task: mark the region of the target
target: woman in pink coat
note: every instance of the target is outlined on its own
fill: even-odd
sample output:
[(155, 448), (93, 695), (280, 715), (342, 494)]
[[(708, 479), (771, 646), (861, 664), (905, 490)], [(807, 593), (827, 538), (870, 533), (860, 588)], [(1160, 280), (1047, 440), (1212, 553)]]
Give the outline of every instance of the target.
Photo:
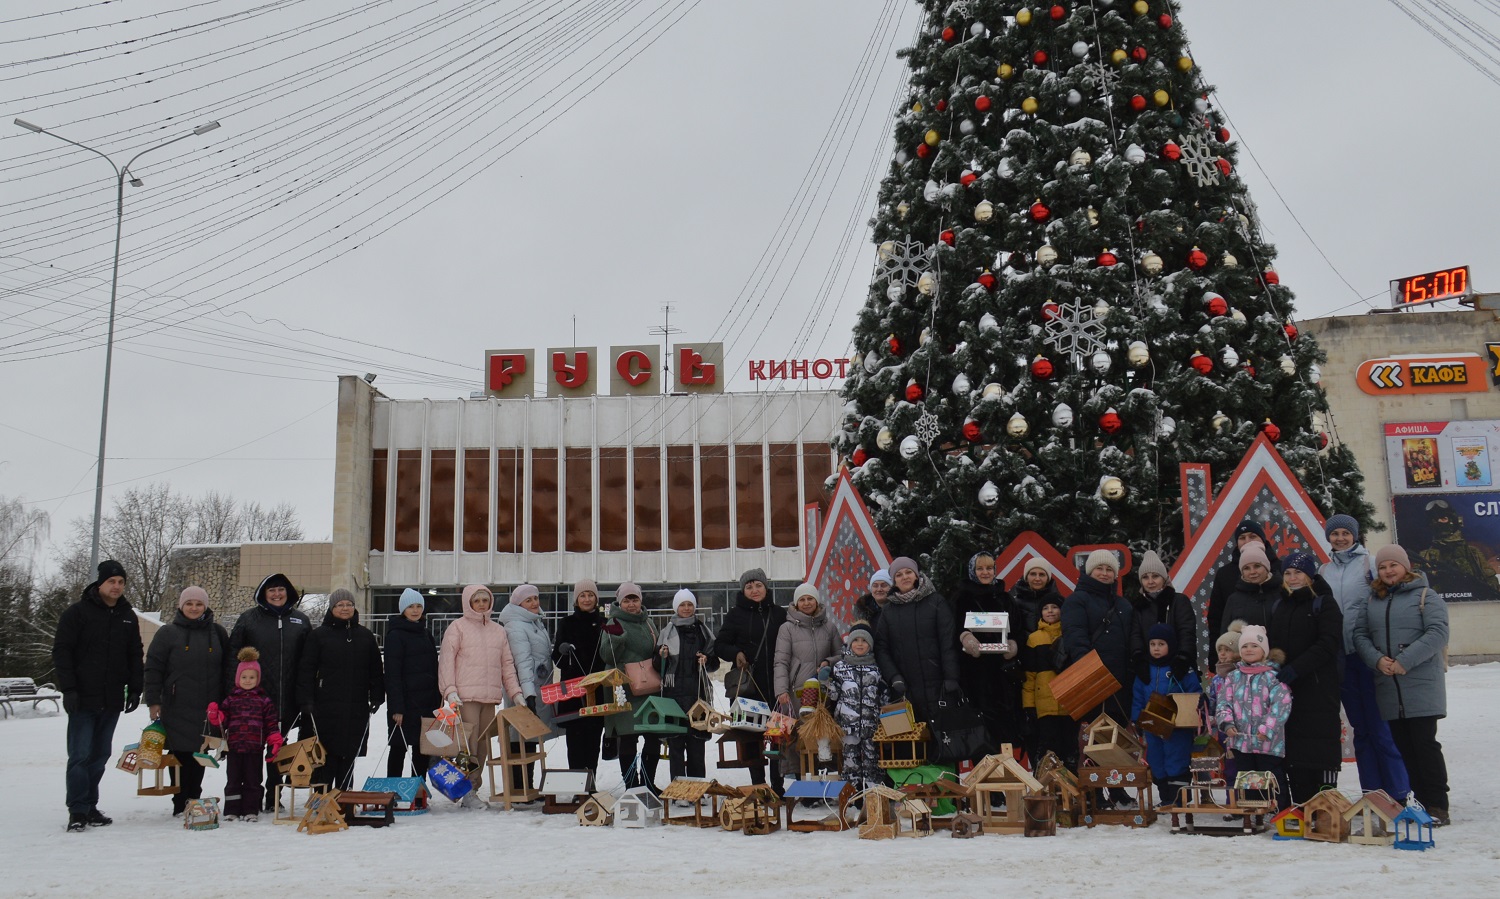
[(484, 585), (468, 585), (462, 592), (463, 617), (449, 625), (444, 635), (439, 656), (439, 686), (447, 701), (460, 705), (461, 718), (468, 736), (470, 750), (479, 760), (480, 766), (470, 777), (477, 791), (481, 784), (484, 765), (489, 756), (489, 739), (479, 739), (494, 721), (498, 704), (509, 700), (512, 705), (524, 705), (525, 699), (515, 667), (505, 629), (491, 618), (493, 595)]

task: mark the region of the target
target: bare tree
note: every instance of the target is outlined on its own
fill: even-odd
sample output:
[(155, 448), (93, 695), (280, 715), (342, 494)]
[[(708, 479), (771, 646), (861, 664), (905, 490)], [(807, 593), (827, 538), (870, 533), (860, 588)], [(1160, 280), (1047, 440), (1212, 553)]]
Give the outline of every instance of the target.
[(240, 542), (244, 528), (243, 516), (238, 502), (231, 496), (211, 490), (194, 502), (189, 542), (205, 544), (226, 544)]
[(244, 541), (293, 541), (303, 539), (303, 532), (298, 521), (295, 507), (289, 503), (283, 502), (270, 509), (264, 509), (257, 503), (246, 504), (242, 509), (243, 537)]
[(29, 571), (35, 558), (50, 534), (50, 518), (44, 510), (28, 510), (22, 500), (0, 497), (0, 565)]

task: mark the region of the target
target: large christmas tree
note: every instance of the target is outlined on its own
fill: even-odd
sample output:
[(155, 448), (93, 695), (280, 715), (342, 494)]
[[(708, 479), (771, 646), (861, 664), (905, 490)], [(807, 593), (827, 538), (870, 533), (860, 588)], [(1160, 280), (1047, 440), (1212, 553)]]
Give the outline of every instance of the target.
[(970, 553), (1001, 547), (1022, 530), (1037, 530), (1060, 546), (1113, 541), (1174, 554), (1182, 545), (1179, 462), (1210, 463), (1219, 487), (1259, 433), (1267, 433), (1325, 515), (1341, 510), (1371, 522), (1354, 458), (1331, 438), (1326, 401), (1319, 387), (1321, 350), (1293, 324), (1293, 294), (1278, 278), (1236, 163), (1235, 144), (1207, 97), (1211, 91), (1189, 51), (1177, 3), (1166, 0), (1099, 0), (1039, 5), (1011, 0), (925, 0), (926, 20), (916, 46), (904, 52), (911, 69), (909, 107), (895, 125), (896, 155), (882, 186), (874, 230), (879, 249), (875, 277), (854, 334), (859, 364), (847, 382), (844, 428), (835, 438), (893, 551), (927, 555), (941, 577), (958, 577)]

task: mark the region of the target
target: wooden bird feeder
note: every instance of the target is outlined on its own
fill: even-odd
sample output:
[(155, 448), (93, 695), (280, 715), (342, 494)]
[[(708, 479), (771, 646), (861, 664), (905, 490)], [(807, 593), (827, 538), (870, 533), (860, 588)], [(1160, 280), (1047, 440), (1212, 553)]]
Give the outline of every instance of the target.
[(842, 767), (844, 733), (830, 713), (820, 705), (812, 712), (801, 717), (795, 732), (796, 737), (799, 779), (808, 779), (815, 775), (819, 767), (838, 772)]
[(663, 824), (663, 801), (645, 785), (629, 789), (615, 802), (613, 827), (622, 828), (643, 828)]
[(1058, 800), (1055, 813), (1058, 826), (1066, 828), (1079, 827), (1082, 823), (1083, 791), (1079, 784), (1077, 777), (1054, 753), (1048, 752), (1037, 767), (1037, 778), (1046, 790), (1054, 795)]
[[(916, 769), (893, 769), (892, 778), (896, 787), (909, 798), (926, 802), (934, 811), (933, 826), (938, 829), (945, 829), (951, 826), (956, 813), (970, 808), (972, 800), (972, 790), (959, 781), (956, 774), (944, 769), (935, 777), (926, 781), (919, 781), (915, 777), (925, 774), (931, 777), (931, 765)], [(937, 805), (945, 801), (952, 802), (954, 814), (938, 815)], [(904, 780), (901, 775), (913, 775)]]
[(1307, 840), (1337, 843), (1347, 841), (1349, 834), (1349, 822), (1343, 815), (1354, 805), (1344, 794), (1334, 789), (1323, 789), (1302, 805), (1302, 810), (1306, 817), (1305, 836)]
[(1023, 837), (1036, 837), (1055, 836), (1057, 831), (1056, 809), (1057, 801), (1055, 796), (1048, 794), (1022, 796), (1022, 802), (1025, 819)]
[(515, 804), (534, 801), (542, 795), (534, 780), (531, 765), (545, 761), (545, 753), (538, 741), (550, 733), (550, 728), (526, 706), (513, 706), (501, 710), (496, 716), (490, 738), (497, 741), (487, 765), (489, 773), (491, 801), (499, 801), (508, 812)]
[(584, 799), (575, 813), (581, 826), (612, 826), (614, 816), (613, 811), (617, 800), (612, 794), (604, 792), (597, 792)]
[(342, 791), (337, 794), (336, 801), (347, 825), (377, 828), (388, 826), (394, 822), (396, 793), (387, 791)]
[(916, 838), (930, 836), (934, 833), (932, 810), (925, 801), (904, 798), (896, 807), (896, 838)]
[(739, 768), (748, 768), (760, 763), (760, 735), (750, 732), (731, 729), (721, 735), (717, 743), (718, 758), (717, 769)]
[(219, 819), (220, 815), (218, 798), (202, 798), (198, 799), (189, 799), (184, 806), (183, 815), (183, 826), (185, 830), (196, 831), (212, 830), (219, 828)]
[(729, 716), (717, 710), (708, 700), (700, 699), (687, 711), (689, 726), (696, 730), (711, 733), (721, 734), (730, 731)]
[(326, 750), (315, 736), (284, 745), (274, 758), (279, 773), (287, 776), (289, 784), (295, 787), (310, 787), (315, 770), (326, 763)]
[[(137, 795), (158, 797), (179, 794), (180, 787), (168, 778), (167, 772), (180, 767), (180, 761), (172, 752), (161, 752), (157, 765), (145, 766), (143, 755), (137, 765)], [(148, 784), (147, 771), (152, 773)]]
[[(794, 832), (819, 832), (828, 831), (839, 832), (849, 828), (847, 808), (854, 795), (854, 788), (849, 782), (841, 780), (797, 780), (787, 787), (781, 801), (786, 830)], [(825, 814), (817, 820), (798, 820), (795, 816), (796, 810), (804, 800), (819, 806)]]
[(1398, 830), (1394, 845), (1398, 850), (1423, 851), (1436, 845), (1433, 836), (1434, 819), (1422, 808), (1415, 806), (1406, 806), (1394, 820)]
[(298, 832), (313, 834), (329, 833), (346, 830), (348, 826), (337, 800), (340, 790), (328, 790), (317, 794), (308, 800), (306, 809), (298, 826)]
[(873, 740), (877, 750), (879, 766), (885, 769), (917, 767), (926, 764), (928, 746), (930, 738), (927, 722), (917, 722), (914, 727), (900, 734), (890, 734), (885, 731), (886, 723), (883, 719), (877, 727)]
[(732, 728), (757, 733), (764, 733), (771, 722), (772, 710), (766, 702), (741, 696), (735, 699), (731, 706), (729, 717), (729, 723)]
[(893, 839), (898, 835), (898, 826), (897, 806), (906, 800), (905, 794), (882, 785), (868, 787), (862, 794), (864, 798), (863, 818), (858, 829), (858, 838), (872, 840)]
[(1348, 842), (1363, 845), (1392, 846), (1396, 839), (1396, 820), (1404, 807), (1383, 791), (1377, 790), (1365, 794), (1342, 814), (1349, 827)]
[(543, 814), (568, 814), (575, 813), (594, 791), (594, 783), (593, 772), (586, 769), (544, 769), (539, 792), (543, 799)]
[(725, 831), (739, 831), (749, 835), (765, 835), (778, 830), (780, 826), (778, 811), (780, 799), (768, 785), (760, 784), (740, 788), (740, 796), (726, 800), (720, 811), (720, 824)]
[[(661, 791), (661, 798), (665, 804), (663, 821), (667, 824), (692, 826), (700, 828), (708, 828), (720, 825), (719, 817), (724, 801), (742, 796), (739, 791), (725, 786), (714, 780), (678, 778)], [(672, 801), (691, 803), (691, 808), (674, 817), (671, 806)]]
[(581, 717), (606, 716), (633, 709), (627, 689), (628, 679), (619, 669), (610, 668), (584, 676), (577, 685), (584, 690), (583, 706), (576, 713)]
[(1139, 766), (1144, 747), (1127, 729), (1106, 714), (1102, 714), (1086, 728), (1088, 741), (1083, 750), (1085, 757), (1098, 766), (1121, 768)]
[(1306, 816), (1300, 807), (1292, 806), (1276, 814), (1271, 820), (1274, 831), (1273, 840), (1301, 840), (1305, 838), (1306, 824)]
[[(1028, 793), (1041, 794), (1046, 790), (1014, 757), (1011, 744), (1003, 744), (1000, 752), (982, 758), (961, 781), (972, 793), (971, 810), (981, 818), (984, 832), (988, 834), (1023, 834), (1026, 829), (1024, 798)], [(995, 799), (1003, 797), (1004, 809), (997, 809)]]
[(975, 813), (964, 811), (960, 811), (951, 816), (949, 826), (952, 838), (966, 839), (975, 837), (983, 833), (983, 820)]
[(395, 794), (394, 815), (399, 816), (407, 816), (424, 814), (428, 811), (430, 795), (423, 778), (413, 777), (370, 777), (365, 780), (364, 787), (365, 791), (390, 792)]
[[(1084, 789), (1082, 814), (1084, 823), (1088, 828), (1101, 824), (1147, 827), (1154, 823), (1157, 816), (1151, 800), (1151, 774), (1148, 765), (1112, 767), (1088, 766), (1079, 771), (1080, 786)], [(1107, 788), (1116, 788), (1134, 792), (1136, 809), (1105, 809), (1099, 805), (1102, 792)]]
[(642, 734), (665, 735), (673, 736), (686, 734), (689, 728), (689, 719), (675, 699), (655, 695), (641, 698), (633, 714), (635, 732)]
[(1092, 710), (1121, 689), (1121, 685), (1105, 665), (1096, 650), (1091, 652), (1055, 676), (1048, 685), (1054, 697), (1065, 711), (1076, 720), (1080, 720)]

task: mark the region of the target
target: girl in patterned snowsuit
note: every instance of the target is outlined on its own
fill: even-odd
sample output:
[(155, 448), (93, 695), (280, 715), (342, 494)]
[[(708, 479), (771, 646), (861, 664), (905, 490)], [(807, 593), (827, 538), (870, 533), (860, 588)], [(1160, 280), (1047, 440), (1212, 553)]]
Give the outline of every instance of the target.
[(1278, 785), (1279, 802), (1284, 808), (1289, 801), (1282, 770), (1286, 750), (1285, 725), (1291, 709), (1291, 689), (1279, 679), (1280, 666), (1284, 656), (1280, 650), (1271, 650), (1265, 627), (1244, 624), (1240, 629), (1239, 644), (1240, 663), (1227, 677), (1219, 692), (1214, 722), (1226, 736), (1226, 746), (1234, 753), (1239, 772), (1262, 771), (1269, 773)]
[(881, 708), (887, 702), (888, 690), (882, 680), (873, 650), (873, 636), (861, 621), (848, 634), (848, 649), (833, 667), (828, 686), (829, 701), (835, 718), (845, 734), (843, 741), (843, 775), (858, 791), (876, 784), (885, 784), (885, 774), (879, 764), (874, 739)]

